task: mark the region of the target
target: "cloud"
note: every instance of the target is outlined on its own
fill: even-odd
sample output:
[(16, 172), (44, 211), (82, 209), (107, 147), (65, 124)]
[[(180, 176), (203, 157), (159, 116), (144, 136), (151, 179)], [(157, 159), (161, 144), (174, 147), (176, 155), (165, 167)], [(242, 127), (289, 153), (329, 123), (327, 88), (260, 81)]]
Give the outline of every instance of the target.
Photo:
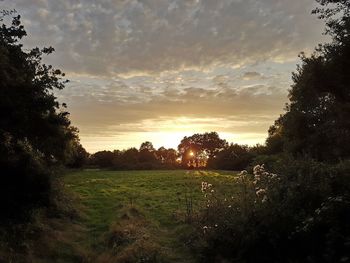
[[(202, 130), (214, 130), (223, 132), (254, 133), (265, 133), (268, 127), (283, 109), (287, 88), (276, 87), (269, 85), (268, 81), (274, 82), (274, 79), (270, 79), (264, 84), (246, 86), (230, 81), (231, 76), (223, 75), (203, 80), (200, 73), (196, 82), (197, 86), (191, 86), (190, 83), (184, 86), (178, 85), (172, 86), (173, 79), (168, 76), (161, 78), (153, 77), (143, 78), (143, 82), (139, 82), (134, 79), (125, 79), (121, 78), (112, 80), (107, 78), (94, 79), (84, 78), (78, 81), (73, 81), (64, 91), (59, 93), (59, 99), (68, 103), (73, 123), (77, 125), (84, 136), (102, 135), (109, 136), (127, 132), (146, 132), (166, 130), (172, 129), (175, 123), (180, 130), (185, 127), (178, 122), (179, 118), (184, 122), (188, 122), (193, 129), (200, 126)], [(148, 86), (158, 82), (162, 84), (156, 88)], [(180, 76), (186, 84), (188, 79), (184, 75)], [(196, 74), (192, 73), (191, 79), (197, 79)], [(226, 85), (221, 85), (223, 80)], [(87, 86), (86, 83), (94, 83)]]
[(16, 8), (21, 15), (29, 36), (25, 39), (25, 47), (44, 46), (53, 46), (57, 51), (44, 61), (64, 70), (71, 82), (65, 90), (56, 93), (60, 101), (67, 102), (74, 125), (78, 126), (83, 143), (92, 151), (111, 147), (138, 146), (140, 138), (160, 138), (162, 133), (167, 134), (176, 133), (177, 138), (164, 137), (161, 143), (176, 140), (181, 136), (195, 132), (215, 130), (229, 138), (245, 143), (263, 142), (267, 129), (282, 111), (287, 98), (287, 91), (291, 82), (291, 73), (294, 69), (299, 51), (309, 51), (325, 38), (321, 35), (323, 23), (309, 14), (315, 5), (314, 1), (296, 0), (185, 0), (42, 0), (6, 0), (0, 3), (9, 9)]
[(294, 1), (284, 0), (247, 0), (243, 1), (235, 0), (209, 1), (147, 0), (143, 1), (131, 0), (111, 0), (97, 1), (58, 0), (54, 1), (40, 0), (19, 0), (11, 4), (22, 14), (26, 21), (32, 21), (27, 28), (31, 37), (27, 42), (28, 45), (53, 45), (57, 51), (54, 62), (69, 72), (84, 73), (95, 75), (105, 75), (122, 74), (126, 75), (145, 74), (157, 74), (164, 71), (180, 71), (186, 69), (207, 69), (222, 65), (240, 66), (267, 60), (280, 61), (294, 59), (297, 53), (303, 50), (312, 48), (321, 39), (321, 23), (309, 14), (314, 5), (312, 1), (298, 0)]
[(258, 79), (263, 77), (260, 73), (256, 72), (248, 71), (250, 72), (246, 72), (244, 73), (242, 78), (244, 79), (242, 80), (247, 80)]

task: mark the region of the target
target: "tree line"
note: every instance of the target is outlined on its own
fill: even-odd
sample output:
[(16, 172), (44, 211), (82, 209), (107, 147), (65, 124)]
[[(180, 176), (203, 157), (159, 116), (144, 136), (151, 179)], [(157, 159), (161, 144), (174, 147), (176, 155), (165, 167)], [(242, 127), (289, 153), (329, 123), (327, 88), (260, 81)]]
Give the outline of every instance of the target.
[(143, 142), (139, 148), (131, 148), (124, 150), (105, 151), (100, 151), (90, 155), (82, 151), (83, 157), (77, 159), (85, 161), (79, 162), (73, 162), (72, 165), (82, 165), (101, 168), (106, 168), (118, 170), (133, 170), (156, 169), (210, 169), (233, 170), (240, 170), (244, 169), (253, 162), (257, 156), (266, 150), (264, 146), (258, 145), (251, 147), (244, 145), (229, 143), (225, 140), (220, 138), (217, 132), (208, 132), (200, 134), (195, 134), (191, 136), (187, 136), (183, 138), (178, 146), (177, 150), (170, 148), (161, 147), (156, 150), (150, 141)]

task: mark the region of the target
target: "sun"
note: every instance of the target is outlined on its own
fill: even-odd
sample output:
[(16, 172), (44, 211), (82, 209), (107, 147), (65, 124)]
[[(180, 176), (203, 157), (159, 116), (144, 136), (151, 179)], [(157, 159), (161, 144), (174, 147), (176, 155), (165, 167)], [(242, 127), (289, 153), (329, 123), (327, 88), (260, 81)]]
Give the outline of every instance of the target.
[(192, 158), (194, 156), (194, 152), (192, 151), (190, 151), (189, 154)]

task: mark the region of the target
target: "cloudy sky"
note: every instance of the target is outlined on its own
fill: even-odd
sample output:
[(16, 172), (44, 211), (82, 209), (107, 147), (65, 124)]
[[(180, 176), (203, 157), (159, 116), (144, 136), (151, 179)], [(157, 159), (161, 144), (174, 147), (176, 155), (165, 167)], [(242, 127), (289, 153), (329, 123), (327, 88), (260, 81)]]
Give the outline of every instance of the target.
[(309, 13), (316, 6), (314, 0), (79, 0), (3, 0), (0, 5), (9, 8), (15, 8), (21, 14), (28, 36), (25, 40), (25, 47), (53, 46), (57, 51), (45, 61), (63, 70), (71, 81), (65, 90), (56, 93), (61, 102), (66, 102), (74, 125), (79, 128), (82, 145), (90, 152), (106, 149), (120, 149), (139, 145), (146, 140), (152, 141), (155, 146), (176, 147), (183, 136), (199, 132), (216, 131), (227, 141), (248, 144), (263, 143), (267, 135), (267, 129), (283, 111), (291, 81), (291, 74), (295, 69), (298, 62), (297, 54), (302, 50), (309, 54), (317, 44), (325, 41), (322, 22)]

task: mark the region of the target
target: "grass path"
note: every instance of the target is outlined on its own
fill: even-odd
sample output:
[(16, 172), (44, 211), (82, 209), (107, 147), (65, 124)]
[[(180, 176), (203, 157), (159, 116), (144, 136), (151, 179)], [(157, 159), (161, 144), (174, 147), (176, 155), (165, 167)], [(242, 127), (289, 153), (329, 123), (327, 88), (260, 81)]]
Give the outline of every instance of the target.
[(186, 209), (186, 197), (193, 200), (194, 211), (204, 199), (200, 189), (201, 181), (207, 181), (222, 188), (229, 188), (234, 177), (232, 172), (204, 171), (116, 171), (85, 170), (69, 173), (64, 177), (66, 188), (78, 195), (83, 208), (83, 215), (78, 224), (86, 231), (75, 240), (88, 250), (92, 252), (93, 262), (132, 262), (137, 259), (141, 262), (155, 262), (159, 257), (159, 262), (193, 262), (193, 258), (185, 245), (178, 238), (190, 228), (183, 220)]

